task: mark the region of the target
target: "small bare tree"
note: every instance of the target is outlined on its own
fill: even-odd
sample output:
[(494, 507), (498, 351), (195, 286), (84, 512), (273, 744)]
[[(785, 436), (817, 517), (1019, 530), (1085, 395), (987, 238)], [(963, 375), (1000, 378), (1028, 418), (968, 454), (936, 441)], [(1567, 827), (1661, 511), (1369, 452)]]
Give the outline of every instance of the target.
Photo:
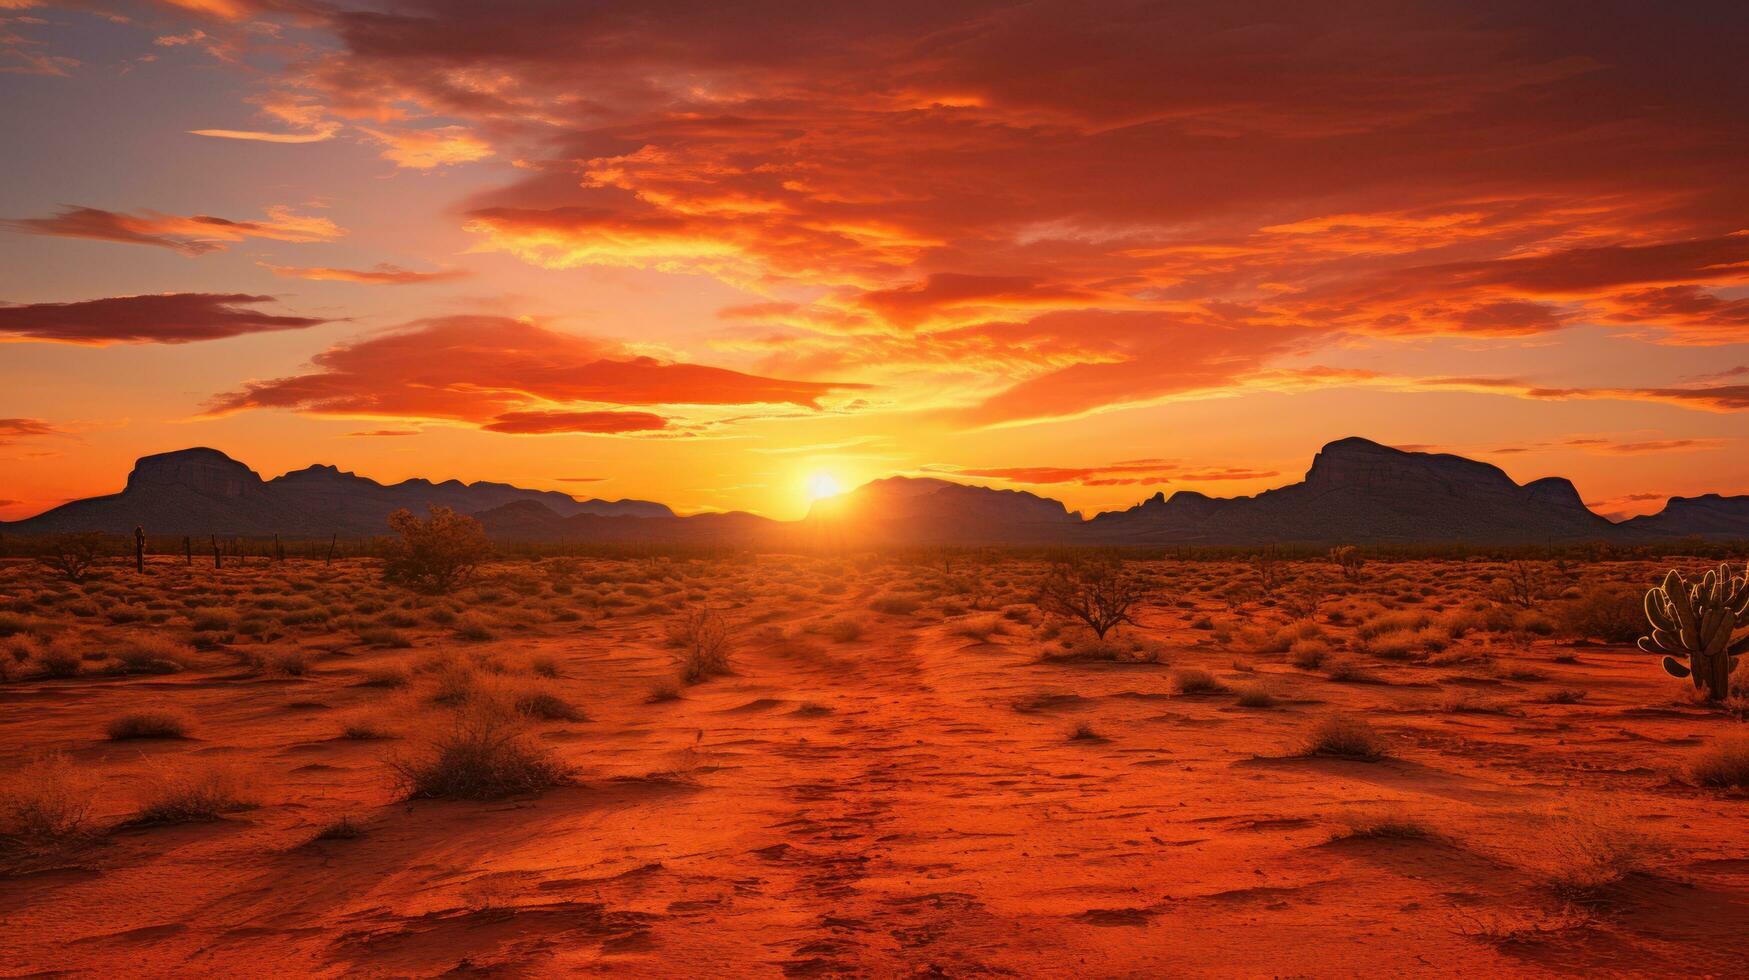
[(730, 672), (729, 653), (733, 637), (733, 626), (716, 608), (700, 607), (691, 610), (670, 626), (670, 642), (679, 647), (679, 678), (683, 684), (692, 685)]
[(1283, 574), (1277, 550), (1274, 546), (1269, 546), (1253, 556), (1252, 562), (1257, 574), (1260, 588), (1264, 595), (1273, 595), (1282, 582)]
[(1531, 564), (1524, 561), (1512, 561), (1508, 567), (1506, 573), (1499, 581), (1500, 594), (1506, 601), (1526, 609), (1534, 608), (1542, 597), (1542, 584)]
[(1109, 631), (1122, 623), (1135, 623), (1130, 612), (1150, 591), (1141, 579), (1126, 571), (1119, 560), (1107, 557), (1072, 558), (1058, 563), (1041, 584), (1037, 604), (1046, 613), (1080, 621), (1087, 625), (1102, 642)]
[(422, 520), (403, 508), (389, 516), (390, 527), (402, 536), (392, 544), (384, 570), (385, 580), (432, 593), (449, 592), (465, 582), (490, 554), (491, 546), (479, 521), (445, 507), (432, 505), (429, 518)]
[(1361, 572), (1364, 562), (1358, 548), (1353, 545), (1341, 545), (1330, 549), (1328, 554), (1331, 561), (1339, 566), (1343, 578), (1351, 582), (1359, 582), (1362, 576)]
[(70, 582), (83, 583), (102, 553), (102, 538), (100, 534), (87, 532), (56, 535), (48, 543), (46, 553), (39, 556), (39, 562), (58, 573)]

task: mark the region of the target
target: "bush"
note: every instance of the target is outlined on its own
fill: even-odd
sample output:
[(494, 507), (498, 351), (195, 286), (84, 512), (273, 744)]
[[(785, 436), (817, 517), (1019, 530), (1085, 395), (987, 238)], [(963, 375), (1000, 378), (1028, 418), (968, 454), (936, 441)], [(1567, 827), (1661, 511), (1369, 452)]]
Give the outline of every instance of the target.
[(233, 770), (213, 767), (177, 771), (159, 768), (151, 774), (140, 808), (130, 822), (135, 824), (172, 823), (212, 820), (224, 814), (251, 808), (253, 804), (246, 795), (244, 780)]
[(1142, 579), (1125, 571), (1121, 561), (1115, 559), (1078, 557), (1055, 565), (1039, 588), (1037, 604), (1045, 613), (1081, 622), (1094, 632), (1098, 639), (1104, 640), (1110, 630), (1123, 623), (1132, 623), (1131, 610), (1147, 596), (1149, 591)]
[(1366, 721), (1349, 716), (1331, 715), (1318, 720), (1308, 734), (1302, 753), (1307, 756), (1326, 756), (1371, 761), (1383, 758), (1388, 754), (1384, 741)]
[(1175, 689), (1179, 694), (1188, 695), (1218, 693), (1226, 689), (1209, 671), (1195, 668), (1181, 668), (1173, 671), (1170, 678)]
[(1578, 597), (1560, 604), (1552, 611), (1557, 627), (1563, 634), (1578, 639), (1594, 639), (1609, 643), (1631, 644), (1651, 629), (1644, 612), (1644, 591), (1620, 584), (1590, 587)]
[(1254, 683), (1240, 689), (1237, 700), (1238, 705), (1249, 708), (1263, 708), (1274, 707), (1278, 701), (1268, 687), (1260, 683)]
[(71, 583), (83, 583), (89, 575), (90, 569), (100, 559), (102, 548), (102, 536), (95, 533), (72, 533), (57, 535), (50, 539), (46, 553), (38, 558), (39, 562)]
[(147, 709), (123, 714), (111, 720), (106, 727), (106, 735), (113, 740), (168, 738), (183, 738), (187, 735), (189, 720), (186, 715), (178, 711), (162, 709)]
[(113, 662), (112, 668), (115, 672), (127, 674), (164, 674), (177, 672), (187, 666), (190, 652), (185, 645), (161, 634), (145, 633), (128, 637), (120, 642), (110, 655)]
[(384, 577), (388, 582), (432, 593), (450, 592), (466, 582), (490, 553), (491, 545), (478, 521), (445, 507), (433, 505), (429, 509), (429, 517), (423, 521), (404, 508), (389, 517), (390, 527), (402, 537), (392, 544), (384, 568)]
[(389, 763), (400, 792), (408, 798), (493, 800), (515, 795), (538, 793), (570, 781), (569, 770), (527, 739), (521, 719), (495, 705), (480, 705), (459, 715), (451, 727), (434, 736), (412, 757), (390, 759)]
[(681, 648), (679, 676), (682, 683), (690, 685), (730, 672), (728, 653), (732, 636), (730, 625), (720, 613), (711, 608), (700, 608), (690, 612), (672, 627), (670, 636)]
[(890, 615), (910, 615), (921, 609), (922, 603), (916, 596), (888, 593), (876, 597), (870, 603), (870, 608), (874, 611)]
[(1749, 735), (1730, 735), (1722, 738), (1696, 755), (1690, 765), (1690, 775), (1700, 785), (1724, 788), (1733, 787), (1749, 790)]
[(81, 672), (83, 665), (83, 658), (65, 638), (58, 638), (39, 647), (33, 654), (33, 661), (46, 677), (57, 679), (74, 677)]
[(16, 847), (31, 853), (49, 852), (91, 837), (90, 814), (96, 793), (93, 781), (69, 762), (63, 754), (40, 756), (22, 765), (0, 780), (0, 836)]
[(1302, 639), (1294, 642), (1289, 649), (1289, 660), (1294, 666), (1308, 670), (1315, 669), (1322, 665), (1330, 651), (1328, 644), (1321, 640), (1313, 639)]

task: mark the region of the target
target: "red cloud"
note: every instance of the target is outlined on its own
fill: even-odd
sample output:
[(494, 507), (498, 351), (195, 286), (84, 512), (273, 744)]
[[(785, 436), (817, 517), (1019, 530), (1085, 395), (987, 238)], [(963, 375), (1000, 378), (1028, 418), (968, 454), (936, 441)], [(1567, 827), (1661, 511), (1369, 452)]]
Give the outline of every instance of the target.
[[(702, 365), (666, 362), (631, 353), (619, 344), (557, 332), (526, 321), (493, 316), (458, 316), (417, 322), (404, 329), (334, 346), (313, 358), (315, 372), (247, 384), (240, 390), (215, 397), (209, 407), (214, 414), (261, 408), (280, 408), (325, 415), (463, 420), (501, 431), (538, 431), (543, 419), (555, 426), (562, 415), (574, 418), (609, 413), (549, 413), (542, 403), (600, 403), (614, 405), (727, 405), (784, 403), (813, 408), (824, 395), (861, 385), (788, 381)], [(629, 413), (634, 422), (656, 418), (639, 413)]]
[(606, 434), (658, 430), (667, 428), (668, 420), (659, 415), (643, 412), (610, 412), (521, 411), (504, 413), (481, 427), (488, 431), (521, 434), (586, 433)]
[(261, 332), (301, 329), (332, 322), (326, 319), (270, 314), (244, 308), (271, 301), (273, 297), (242, 294), (170, 293), (119, 297), (68, 303), (40, 303), (0, 307), (0, 339), (36, 340), (100, 346), (117, 343), (157, 343), (176, 344), (225, 338)]
[[(380, 142), (405, 166), (515, 158), (529, 176), (460, 206), (478, 246), (548, 267), (625, 266), (710, 275), (758, 293), (761, 303), (732, 311), (743, 348), (772, 352), (766, 370), (820, 376), (845, 368), (951, 382), (968, 425), (1011, 423), (1257, 386), (1357, 384), (1360, 375), (1294, 373), (1283, 359), (1313, 348), (1413, 337), (1544, 337), (1585, 324), (1632, 325), (1641, 338), (1670, 344), (1749, 341), (1740, 287), (1749, 284), (1749, 193), (1740, 176), (1749, 127), (1737, 37), (1749, 29), (1749, 7), (1651, 5), (1579, 22), (1565, 5), (1469, 5), (1361, 0), (1337, 17), (1313, 4), (1124, 3), (1092, 17), (1081, 3), (823, 4), (652, 5), (625, 0), (566, 6), (400, 0), (363, 9), (309, 8), (303, 16), (332, 35), (256, 101), (281, 122), (313, 135), (332, 125)], [(1522, 397), (1637, 397), (1725, 411), (1730, 391), (1668, 388), (1651, 378), (1609, 396), (1496, 385)], [(300, 380), (313, 392), (295, 405), (372, 403), (370, 393), (324, 396), (327, 373)], [(467, 393), (443, 388), (384, 398), (449, 404)]]
[(193, 256), (221, 249), (226, 242), (237, 242), (252, 237), (297, 243), (329, 241), (346, 233), (327, 218), (301, 216), (284, 207), (270, 207), (266, 220), (240, 221), (202, 215), (186, 217), (149, 212), (137, 215), (71, 205), (50, 217), (5, 220), (0, 225), (26, 233), (165, 247)]

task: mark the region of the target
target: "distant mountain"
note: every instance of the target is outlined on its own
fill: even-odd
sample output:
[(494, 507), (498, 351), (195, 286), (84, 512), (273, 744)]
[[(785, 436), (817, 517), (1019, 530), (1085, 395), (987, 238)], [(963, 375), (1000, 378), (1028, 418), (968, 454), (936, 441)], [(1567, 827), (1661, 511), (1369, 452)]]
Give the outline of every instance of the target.
[(1749, 496), (1722, 496), (1718, 494), (1707, 494), (1697, 497), (1673, 497), (1668, 500), (1663, 510), (1655, 514), (1635, 517), (1623, 522), (1622, 528), (1629, 531), (1666, 537), (1698, 537), (1749, 540)]
[(815, 502), (803, 524), (804, 533), (815, 539), (859, 543), (912, 545), (938, 543), (965, 544), (1031, 544), (1071, 542), (1084, 526), (1079, 512), (1069, 512), (1061, 502), (1026, 492), (964, 485), (942, 480), (895, 477), (873, 481), (847, 493)]
[(142, 525), (152, 534), (329, 536), (354, 537), (387, 534), (387, 515), (403, 507), (422, 513), (430, 505), (446, 506), (466, 514), (520, 502), (532, 502), (561, 517), (581, 515), (608, 517), (673, 518), (673, 512), (663, 504), (632, 500), (578, 500), (562, 493), (525, 489), (499, 483), (431, 482), (420, 478), (387, 485), (330, 466), (316, 465), (269, 480), (221, 452), (208, 448), (194, 448), (139, 458), (121, 493), (71, 502), (32, 518), (0, 525), (5, 532), (25, 534), (91, 530), (122, 534)]
[(1249, 497), (1213, 498), (1187, 491), (1167, 498), (1160, 494), (1129, 510), (1100, 514), (1088, 523), (1089, 537), (1109, 543), (1222, 545), (1446, 542), (1516, 544), (1619, 538), (1618, 526), (1586, 509), (1571, 482), (1554, 476), (1520, 486), (1496, 466), (1453, 455), (1401, 451), (1357, 437), (1329, 443), (1316, 455), (1304, 481)]
[(1316, 455), (1303, 481), (1248, 497), (1216, 498), (1189, 491), (1156, 495), (1135, 506), (1085, 519), (1056, 500), (1027, 492), (903, 477), (876, 480), (843, 495), (818, 501), (802, 521), (781, 522), (746, 513), (677, 515), (664, 504), (634, 500), (588, 500), (500, 483), (414, 480), (388, 485), (320, 464), (268, 480), (214, 449), (196, 448), (140, 458), (121, 493), (72, 502), (28, 519), (0, 526), (4, 533), (25, 534), (88, 530), (125, 534), (138, 524), (159, 535), (366, 536), (388, 533), (386, 517), (396, 509), (442, 505), (478, 517), (493, 540), (704, 545), (744, 548), (905, 545), (1096, 545), (1113, 546), (1314, 544), (1537, 544), (1590, 541), (1633, 543), (1691, 537), (1749, 540), (1749, 496), (1672, 498), (1663, 511), (1616, 524), (1588, 510), (1570, 481), (1553, 476), (1518, 485), (1498, 467), (1453, 455), (1401, 451), (1356, 437), (1329, 443)]

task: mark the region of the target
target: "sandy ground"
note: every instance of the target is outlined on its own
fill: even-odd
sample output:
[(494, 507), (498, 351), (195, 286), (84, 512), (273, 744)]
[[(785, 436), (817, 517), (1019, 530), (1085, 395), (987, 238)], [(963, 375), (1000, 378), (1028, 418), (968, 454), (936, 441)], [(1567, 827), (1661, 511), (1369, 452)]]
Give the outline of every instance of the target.
[[(367, 563), (208, 569), (163, 561), (142, 582), (127, 568), (74, 588), (23, 562), (0, 569), (0, 594), (30, 630), (55, 632), (90, 646), (144, 631), (187, 640), (193, 608), (258, 609), (264, 597), (307, 596), (328, 619), (208, 637), (177, 674), (115, 677), (98, 670), (62, 680), (21, 675), (0, 686), (0, 761), (13, 770), (45, 751), (60, 751), (98, 782), (98, 834), (69, 853), (20, 862), (0, 882), (0, 974), (114, 976), (324, 975), (961, 976), (1749, 975), (1749, 822), (1743, 793), (1697, 787), (1684, 777), (1688, 758), (1743, 723), (1693, 701), (1638, 650), (1538, 635), (1552, 597), (1505, 630), (1474, 629), (1398, 660), (1369, 654), (1353, 628), (1363, 616), (1501, 606), (1475, 562), (1376, 564), (1353, 586), (1322, 562), (1294, 566), (1279, 596), (1225, 594), (1253, 575), (1242, 563), (1158, 565), (1165, 589), (1125, 631), (1164, 663), (1043, 662), (1074, 634), (1022, 602), (1039, 563), (1003, 560), (944, 569), (916, 562), (768, 559), (727, 562), (584, 562), (581, 573), (507, 564), (446, 604), (378, 586)], [(530, 736), (576, 770), (577, 782), (534, 797), (485, 802), (398, 799), (384, 762), (445, 722), (422, 672), (405, 689), (363, 686), (373, 672), (447, 654), (522, 678), (532, 657), (551, 656), (558, 677), (539, 682), (588, 714), (588, 721), (532, 723)], [(122, 827), (154, 771), (210, 764), (244, 772), (255, 807), (203, 822)], [(675, 671), (668, 625), (695, 605), (719, 605), (737, 626), (731, 675), (681, 689), (679, 700), (650, 700)], [(1293, 590), (1325, 597), (1308, 619), (1368, 676), (1344, 682), (1264, 647), (1294, 617)], [(1298, 756), (1308, 727), (1336, 711), (1368, 719), (1391, 749), (1381, 762)], [(183, 708), (193, 719), (188, 738), (117, 741), (104, 736), (108, 720), (142, 706)], [(1589, 579), (1650, 582), (1657, 565), (1622, 563), (1548, 571), (1555, 592)], [(424, 616), (440, 606), (493, 622), (492, 639), (466, 640)], [(361, 643), (361, 621), (401, 617), (403, 649)], [(1227, 690), (1179, 694), (1174, 670), (1207, 669)], [(260, 666), (259, 654), (309, 650), (303, 677)], [(870, 604), (898, 593), (917, 595), (916, 611), (877, 613)], [(311, 840), (341, 816), (362, 829), (355, 839)], [(1272, 707), (1241, 707), (1236, 692), (1259, 684), (1275, 696)], [(343, 738), (354, 719), (370, 719), (394, 738)], [(110, 624), (105, 609), (133, 601), (146, 620)], [(826, 626), (855, 621), (861, 635), (836, 640)]]

